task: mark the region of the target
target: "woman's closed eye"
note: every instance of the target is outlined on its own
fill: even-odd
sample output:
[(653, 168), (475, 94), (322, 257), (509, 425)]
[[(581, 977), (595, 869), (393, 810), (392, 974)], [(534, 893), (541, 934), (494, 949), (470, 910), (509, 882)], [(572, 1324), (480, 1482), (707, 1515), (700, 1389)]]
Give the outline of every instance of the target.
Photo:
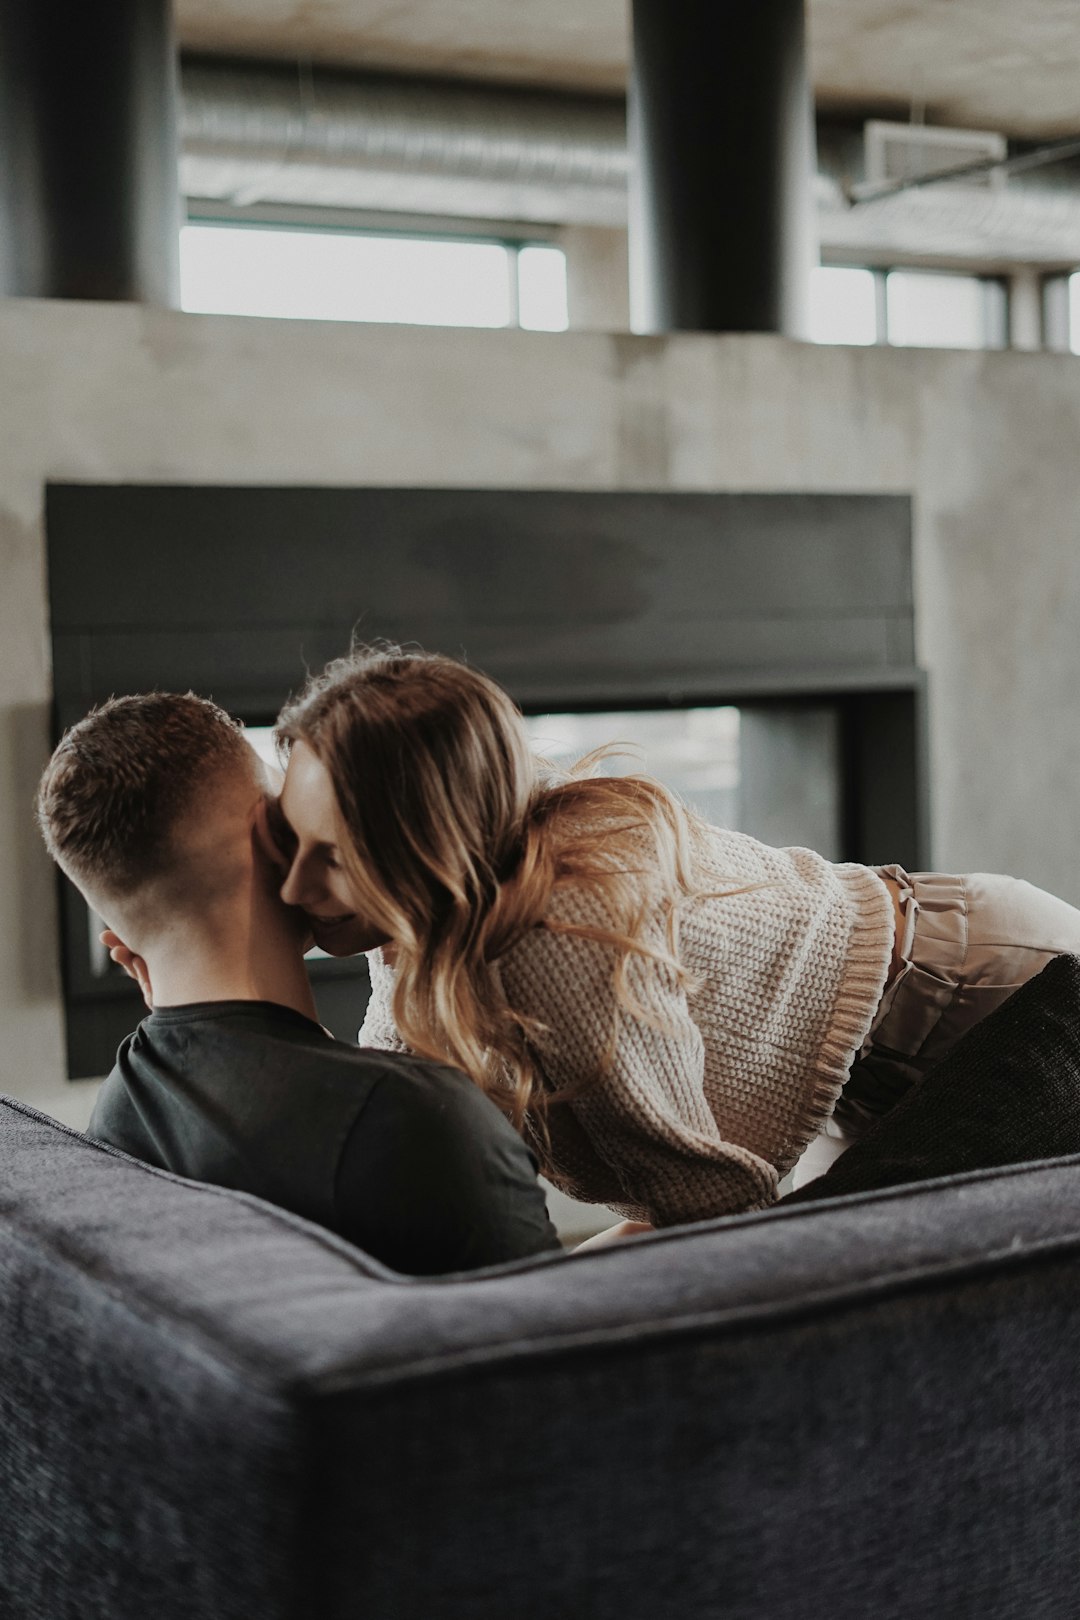
[(296, 850), (298, 842), (296, 835), (281, 809), (280, 801), (275, 798), (267, 798), (265, 813), (267, 831), (274, 845), (281, 855), (291, 860)]

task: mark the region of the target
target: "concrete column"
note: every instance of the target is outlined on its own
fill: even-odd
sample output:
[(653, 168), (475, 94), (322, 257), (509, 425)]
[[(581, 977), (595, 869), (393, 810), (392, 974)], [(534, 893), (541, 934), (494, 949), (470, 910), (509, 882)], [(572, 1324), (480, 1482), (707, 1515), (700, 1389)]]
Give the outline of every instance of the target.
[(621, 332), (629, 331), (629, 283), (627, 234), (625, 229), (588, 226), (568, 226), (560, 232), (558, 240), (566, 255), (568, 314), (570, 329)]
[(1028, 351), (1040, 350), (1043, 345), (1043, 297), (1041, 279), (1037, 271), (1029, 269), (1016, 269), (1010, 275), (1008, 283), (1008, 341), (1011, 348)]
[(64, 298), (130, 300), (167, 305), (179, 303), (179, 197), (177, 167), (177, 73), (170, 0), (0, 0), (0, 294)]
[(1054, 352), (1063, 353), (1071, 352), (1072, 327), (1070, 301), (1069, 274), (1062, 273), (1044, 278), (1042, 289), (1042, 318), (1044, 347)]
[(632, 0), (634, 58), (629, 97), (631, 311), (635, 330), (764, 331), (806, 336), (810, 268), (815, 257), (812, 191), (814, 136), (805, 59), (805, 0)]

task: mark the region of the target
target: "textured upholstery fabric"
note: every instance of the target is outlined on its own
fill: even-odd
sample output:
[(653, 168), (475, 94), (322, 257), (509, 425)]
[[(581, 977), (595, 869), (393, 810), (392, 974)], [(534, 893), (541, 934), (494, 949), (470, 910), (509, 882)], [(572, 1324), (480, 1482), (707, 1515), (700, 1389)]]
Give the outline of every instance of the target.
[(917, 1087), (839, 1158), (827, 1172), (783, 1199), (783, 1203), (801, 1203), (975, 1170), (1080, 1152), (1080, 957), (1060, 955), (969, 1032)]
[(887, 1620), (891, 1617), (1054, 1620), (1073, 1614), (1080, 1581), (1080, 1389), (1075, 1374), (1080, 1305), (1080, 1158), (718, 1221), (572, 1257), (553, 1256), (454, 1279), (403, 1280), (316, 1228), (246, 1196), (179, 1180), (113, 1153), (12, 1102), (0, 1106), (0, 1614), (15, 1620), (495, 1620), (715, 1620)]

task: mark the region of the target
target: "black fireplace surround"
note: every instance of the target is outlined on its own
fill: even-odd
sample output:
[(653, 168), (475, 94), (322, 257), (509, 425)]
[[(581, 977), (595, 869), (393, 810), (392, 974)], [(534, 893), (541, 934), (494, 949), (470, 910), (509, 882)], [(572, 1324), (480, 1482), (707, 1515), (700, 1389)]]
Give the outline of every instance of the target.
[[(737, 704), (833, 704), (838, 718), (842, 859), (928, 865), (923, 681), (914, 660), (910, 498), (900, 495), (468, 489), (300, 488), (53, 484), (46, 501), (56, 734), (110, 695), (147, 690), (196, 690), (253, 724), (271, 723), (286, 695), (357, 637), (407, 642), (465, 658), (503, 683), (525, 710), (611, 710)], [(73, 1078), (106, 1072), (118, 1042), (142, 1014), (138, 996), (124, 976), (92, 968), (86, 907), (61, 879), (61, 926), (69, 1072)], [(361, 1017), (366, 974), (353, 963), (317, 962), (312, 967), (322, 1017), (341, 1035), (353, 1035)]]

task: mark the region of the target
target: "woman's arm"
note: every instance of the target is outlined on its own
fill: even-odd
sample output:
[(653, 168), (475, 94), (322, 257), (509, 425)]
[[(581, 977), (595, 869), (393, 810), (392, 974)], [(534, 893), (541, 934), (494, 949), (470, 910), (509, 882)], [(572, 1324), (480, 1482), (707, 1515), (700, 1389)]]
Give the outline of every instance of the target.
[[(572, 1101), (552, 1103), (548, 1116), (552, 1135), (553, 1179), (559, 1180), (559, 1115), (567, 1109), (588, 1140), (591, 1151), (617, 1178), (625, 1196), (612, 1200), (610, 1187), (590, 1187), (584, 1162), (572, 1166), (576, 1195), (611, 1204), (627, 1216), (664, 1226), (764, 1207), (775, 1200), (779, 1177), (773, 1164), (729, 1137), (706, 1097), (704, 1040), (673, 969), (647, 958), (631, 957), (627, 975), (629, 991), (650, 1012), (647, 1021), (617, 1004), (614, 976), (616, 954), (612, 948), (575, 935), (538, 928), (502, 960), (503, 985), (513, 1006), (545, 1026), (534, 1044), (553, 1094), (574, 1087)], [(617, 1008), (618, 1024), (612, 1059), (605, 1072), (576, 1092), (580, 1082), (600, 1069), (608, 1052)], [(731, 1083), (737, 1099), (738, 1075), (733, 1066)]]

